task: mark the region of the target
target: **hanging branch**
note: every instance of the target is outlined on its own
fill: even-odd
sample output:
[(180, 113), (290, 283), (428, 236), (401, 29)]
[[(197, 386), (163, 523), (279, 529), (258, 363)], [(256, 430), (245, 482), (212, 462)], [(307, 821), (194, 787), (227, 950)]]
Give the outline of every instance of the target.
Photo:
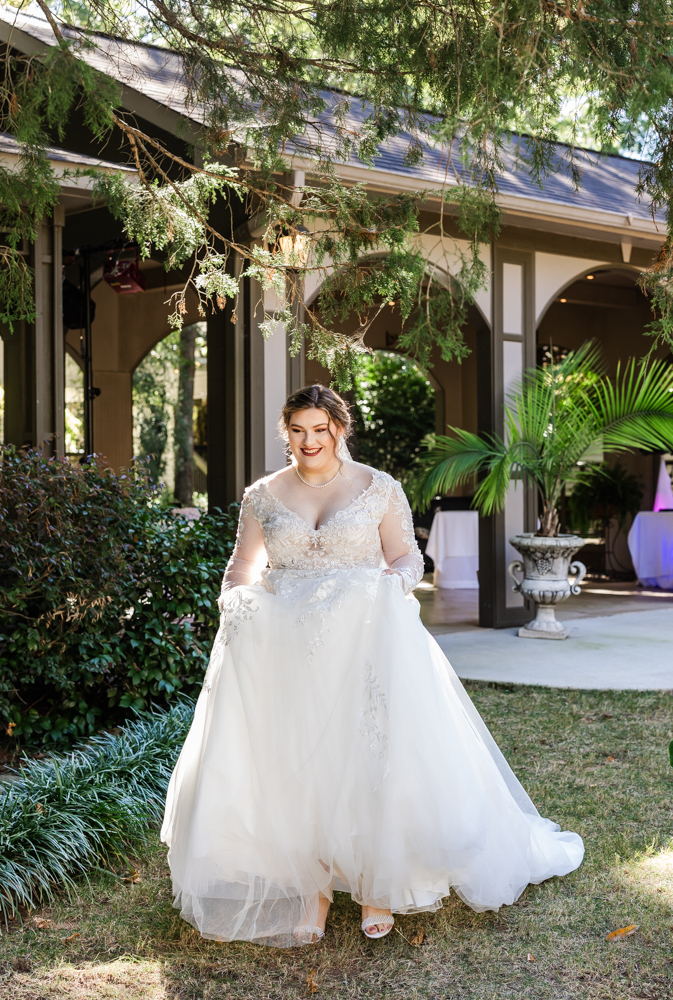
[[(9, 55), (0, 84), (0, 129), (18, 137), (22, 158), (15, 174), (0, 166), (0, 208), (7, 227), (0, 259), (1, 312), (8, 322), (29, 317), (31, 307), (22, 243), (34, 239), (35, 219), (50, 212), (59, 194), (46, 151), (54, 132), (61, 140), (76, 107), (96, 140), (115, 132), (123, 135), (138, 182), (134, 187), (112, 177), (98, 178), (95, 189), (147, 255), (160, 246), (172, 264), (193, 259), (187, 284), (173, 299), (173, 321), (179, 326), (190, 287), (204, 312), (239, 294), (228, 262), (234, 252), (243, 261), (243, 273), (279, 291), (280, 308), (266, 322), (267, 333), (282, 322), (345, 381), (373, 319), (392, 301), (405, 322), (400, 345), (428, 365), (436, 347), (444, 358), (460, 360), (468, 352), (461, 335), (468, 309), (488, 276), (481, 249), (499, 229), (498, 186), (507, 153), (538, 182), (561, 168), (580, 186), (583, 154), (577, 146), (579, 111), (566, 111), (566, 99), (584, 97), (582, 128), (597, 149), (647, 147), (652, 161), (644, 166), (637, 193), (654, 213), (668, 210), (673, 181), (673, 118), (671, 114), (673, 27), (670, 3), (615, 6), (612, 0), (494, 2), (477, 6), (470, 0), (419, 0), (411, 6), (388, 0), (366, 5), (354, 0), (245, 0), (140, 0), (130, 11), (111, 0), (37, 0), (58, 43), (45, 55)], [(170, 50), (182, 66), (181, 99), (201, 129), (199, 166), (165, 148), (157, 136), (143, 132), (120, 111), (119, 86), (87, 64), (90, 49), (101, 44), (100, 31), (136, 45), (151, 41)], [(433, 144), (446, 152), (438, 222), (430, 227), (436, 244), (430, 264), (418, 245), (421, 192), (376, 197), (339, 179), (341, 162), (374, 163), (381, 147), (393, 140), (410, 169), (422, 163)], [(673, 344), (673, 243), (662, 228), (663, 255), (643, 280), (655, 307), (653, 341)], [(209, 210), (217, 199), (241, 199), (262, 234), (253, 239), (213, 226)], [(308, 310), (303, 299), (303, 280), (311, 274), (322, 283), (317, 305)], [(299, 156), (308, 182), (296, 193), (283, 177)], [(355, 332), (347, 337), (335, 327), (356, 316)], [(565, 128), (574, 141), (560, 151), (556, 143)], [(66, 20), (85, 22), (76, 32), (64, 28)], [(513, 144), (508, 137), (513, 131), (526, 136)], [(300, 328), (295, 317), (303, 310), (306, 325)]]

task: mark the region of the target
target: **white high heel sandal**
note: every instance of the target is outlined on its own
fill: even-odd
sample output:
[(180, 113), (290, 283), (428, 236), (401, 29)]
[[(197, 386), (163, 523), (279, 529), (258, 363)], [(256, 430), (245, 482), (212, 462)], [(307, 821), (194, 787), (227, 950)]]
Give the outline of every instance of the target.
[[(325, 931), (316, 925), (300, 925), (293, 930), (293, 939), (297, 939), (297, 944), (301, 945), (316, 944), (325, 937)], [(327, 908), (325, 919), (326, 919), (332, 904), (330, 903)]]
[[(394, 918), (391, 914), (379, 913), (370, 916), (364, 919), (361, 924), (361, 928), (367, 938), (372, 940), (381, 938), (390, 933), (394, 924)], [(367, 934), (367, 928), (376, 925), (389, 925), (386, 930), (371, 934)]]
[(303, 945), (317, 943), (324, 938), (326, 932), (317, 926), (301, 925), (294, 929), (292, 937), (297, 940), (298, 944)]

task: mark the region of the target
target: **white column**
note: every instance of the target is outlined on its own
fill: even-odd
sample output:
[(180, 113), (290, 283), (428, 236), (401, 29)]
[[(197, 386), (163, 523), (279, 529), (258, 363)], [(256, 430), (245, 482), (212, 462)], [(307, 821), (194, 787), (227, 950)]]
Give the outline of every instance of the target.
[(53, 415), (55, 436), (54, 449), (56, 454), (62, 457), (65, 453), (65, 331), (63, 321), (62, 282), (62, 233), (65, 222), (65, 209), (61, 204), (54, 207), (53, 220), (52, 262), (53, 278), (52, 284), (53, 302), (53, 324), (52, 328), (53, 344), (52, 352), (53, 358)]
[[(523, 265), (512, 263), (503, 263), (503, 333), (502, 350), (503, 396), (506, 403), (509, 392), (515, 389), (521, 378), (524, 366), (523, 319), (524, 312), (523, 293)], [(505, 508), (505, 566), (520, 556), (509, 543), (509, 538), (524, 531), (525, 527), (524, 500), (524, 488), (522, 483), (511, 482)], [(508, 578), (506, 590), (506, 607), (522, 607), (524, 601), (521, 595), (512, 591)]]
[[(287, 464), (285, 446), (278, 429), (278, 420), (287, 396), (288, 360), (285, 323), (277, 323), (274, 332), (264, 343), (264, 410), (265, 432), (265, 469), (267, 474), (279, 470)], [(276, 309), (276, 297), (272, 291), (267, 291), (264, 296), (264, 312), (268, 318)]]

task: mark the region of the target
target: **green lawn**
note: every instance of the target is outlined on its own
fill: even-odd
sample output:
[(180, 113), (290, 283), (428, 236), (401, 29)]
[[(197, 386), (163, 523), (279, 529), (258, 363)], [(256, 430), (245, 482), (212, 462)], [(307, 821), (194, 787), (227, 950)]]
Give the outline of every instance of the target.
[[(569, 692), (469, 683), (468, 689), (507, 757), (543, 814), (584, 836), (588, 855), (579, 872), (528, 890), (515, 906), (478, 916), (453, 897), (438, 914), (398, 918), (398, 931), (378, 942), (366, 941), (359, 931), (358, 910), (346, 896), (339, 895), (330, 915), (325, 941), (309, 948), (284, 951), (239, 944), (204, 942), (171, 908), (169, 876), (161, 847), (155, 844), (134, 863), (140, 881), (121, 881), (128, 872), (94, 877), (90, 893), (83, 885), (80, 898), (28, 916), (22, 927), (16, 920), (0, 942), (0, 997), (15, 1000), (118, 998), (125, 1000), (203, 1000), (223, 997), (244, 1000), (286, 1000), (314, 995), (329, 998), (412, 998), (495, 1000), (510, 998), (538, 1000), (669, 1000), (673, 995), (673, 770), (668, 764), (667, 745), (673, 734), (673, 695), (657, 693)], [(618, 942), (605, 942), (607, 932), (630, 923), (640, 925), (635, 934)]]

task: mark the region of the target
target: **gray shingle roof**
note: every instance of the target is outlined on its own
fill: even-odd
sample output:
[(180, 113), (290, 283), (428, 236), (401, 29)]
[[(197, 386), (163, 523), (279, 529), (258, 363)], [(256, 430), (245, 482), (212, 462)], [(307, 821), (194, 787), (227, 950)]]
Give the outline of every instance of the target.
[[(71, 168), (86, 167), (94, 167), (115, 170), (124, 170), (129, 169), (115, 163), (98, 158), (72, 152), (56, 147), (47, 147), (47, 156), (50, 161), (63, 164)], [(0, 133), (0, 154), (18, 156), (21, 151), (19, 144), (12, 136), (6, 133)]]
[[(635, 190), (642, 164), (636, 160), (615, 155), (604, 156), (590, 151), (580, 151), (578, 159), (581, 171), (582, 187), (576, 192), (566, 168), (567, 148), (558, 144), (557, 167), (545, 180), (542, 188), (532, 179), (524, 164), (516, 162), (516, 142), (526, 143), (525, 137), (510, 142), (505, 152), (505, 170), (498, 183), (502, 194), (578, 208), (585, 208), (644, 219), (652, 217), (647, 205), (638, 201)], [(204, 121), (200, 109), (188, 106), (187, 91), (181, 72), (180, 56), (155, 46), (132, 43), (97, 34), (97, 49), (82, 51), (81, 55), (90, 65), (165, 107), (198, 123)], [(445, 149), (427, 146), (424, 163), (410, 167), (403, 161), (410, 137), (403, 133), (381, 145), (373, 165), (377, 170), (409, 178), (420, 188), (427, 184), (452, 183), (452, 177), (447, 175), (447, 157)], [(45, 19), (8, 8), (0, 9), (0, 20), (17, 27), (45, 45), (54, 44), (53, 32)], [(352, 99), (349, 115), (355, 128), (368, 113), (356, 99)], [(75, 28), (63, 28), (67, 38), (81, 37)]]
[[(182, 77), (180, 57), (174, 53), (156, 46), (128, 42), (100, 34), (88, 34), (86, 38), (97, 43), (95, 48), (84, 48), (77, 54), (94, 68), (163, 105), (198, 122), (198, 115), (188, 109), (185, 102), (186, 90)], [(55, 45), (54, 33), (45, 18), (11, 8), (0, 8), (0, 20), (27, 34), (44, 45)], [(85, 37), (84, 33), (74, 28), (62, 25), (64, 37), (76, 41)], [(15, 44), (20, 48), (20, 40), (15, 37)]]

